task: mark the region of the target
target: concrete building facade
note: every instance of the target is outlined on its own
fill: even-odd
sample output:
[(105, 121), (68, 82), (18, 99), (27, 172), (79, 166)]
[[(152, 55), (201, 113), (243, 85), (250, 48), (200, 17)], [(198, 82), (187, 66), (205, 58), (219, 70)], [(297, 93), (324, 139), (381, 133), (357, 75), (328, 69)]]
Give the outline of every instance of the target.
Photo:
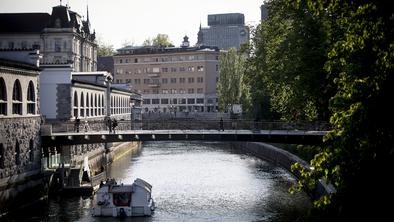
[(245, 26), (244, 15), (240, 13), (229, 13), (227, 14), (214, 14), (208, 15), (208, 27), (200, 27), (198, 35), (197, 45), (214, 46), (226, 50), (230, 48), (235, 48), (239, 49), (241, 44), (249, 42), (249, 30), (247, 26)]
[(214, 47), (188, 47), (186, 37), (182, 47), (126, 47), (119, 49), (117, 54), (114, 57), (114, 68), (115, 66), (114, 81), (117, 83), (125, 83), (130, 85), (132, 89), (141, 94), (143, 100), (142, 109), (142, 113), (155, 112), (213, 112), (217, 110), (217, 99), (216, 86), (219, 75), (219, 50)]

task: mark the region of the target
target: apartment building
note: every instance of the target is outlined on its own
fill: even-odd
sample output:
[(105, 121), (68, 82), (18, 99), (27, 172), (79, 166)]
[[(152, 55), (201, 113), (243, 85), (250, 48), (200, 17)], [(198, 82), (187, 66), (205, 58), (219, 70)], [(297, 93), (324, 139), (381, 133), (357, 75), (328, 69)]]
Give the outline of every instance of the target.
[(158, 47), (152, 46), (136, 47), (128, 46), (117, 50), (118, 52), (114, 57), (114, 79), (115, 83), (126, 83), (130, 85), (132, 89), (141, 94), (143, 100), (142, 109), (142, 113), (155, 112), (214, 112), (218, 109), (216, 87), (219, 75), (219, 51), (217, 47), (197, 46), (199, 47), (189, 47), (188, 39), (185, 35), (184, 41), (180, 47)]

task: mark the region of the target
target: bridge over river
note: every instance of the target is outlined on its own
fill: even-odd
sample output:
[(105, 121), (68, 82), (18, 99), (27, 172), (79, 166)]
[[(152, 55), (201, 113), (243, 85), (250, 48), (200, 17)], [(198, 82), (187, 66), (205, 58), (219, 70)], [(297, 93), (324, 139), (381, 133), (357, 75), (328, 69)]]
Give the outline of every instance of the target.
[(313, 144), (318, 145), (323, 142), (323, 137), (327, 132), (327, 130), (322, 130), (321, 126), (301, 124), (303, 125), (292, 124), (260, 122), (258, 123), (249, 121), (225, 122), (222, 130), (217, 130), (218, 122), (206, 121), (184, 122), (180, 121), (174, 122), (168, 121), (162, 122), (158, 121), (152, 122), (145, 122), (136, 126), (127, 121), (121, 121), (115, 132), (107, 130), (105, 124), (98, 122), (89, 123), (88, 127), (81, 126), (81, 130), (77, 132), (73, 130), (74, 126), (72, 124), (50, 125), (42, 132), (42, 145), (45, 147), (67, 145), (119, 142), (138, 141), (193, 141), (197, 140), (206, 141), (239, 141), (262, 142), (280, 143), (297, 144)]

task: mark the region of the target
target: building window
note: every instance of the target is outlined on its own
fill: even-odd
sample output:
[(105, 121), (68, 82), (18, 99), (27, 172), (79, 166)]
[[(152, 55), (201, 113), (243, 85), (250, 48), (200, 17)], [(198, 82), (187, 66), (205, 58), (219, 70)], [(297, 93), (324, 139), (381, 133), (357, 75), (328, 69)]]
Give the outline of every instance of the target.
[(185, 79), (186, 78), (182, 77), (180, 78), (179, 79), (180, 84), (181, 83), (185, 83)]
[(3, 78), (0, 78), (0, 115), (7, 115), (7, 91), (5, 83)]
[(29, 159), (32, 163), (34, 160), (34, 142), (32, 138), (29, 142)]
[(188, 90), (188, 94), (193, 94), (194, 93), (194, 89), (193, 88), (189, 88)]
[(197, 82), (199, 83), (203, 83), (203, 77), (197, 77)]
[(176, 83), (177, 78), (176, 80), (176, 78), (171, 78), (170, 81), (172, 83)]
[(21, 162), (20, 157), (20, 146), (18, 141), (17, 140), (15, 147), (15, 163), (16, 165), (20, 165)]
[(13, 91), (13, 103), (12, 112), (13, 114), (17, 114), (22, 115), (22, 93), (21, 86), (19, 80), (16, 80), (14, 84)]
[(177, 104), (178, 100), (175, 98), (172, 99), (172, 104)]
[(151, 104), (151, 100), (149, 99), (144, 99), (143, 102), (143, 104)]
[(21, 44), (21, 48), (23, 49), (27, 49), (27, 41), (22, 41)]
[(78, 117), (78, 98), (76, 90), (74, 93), (73, 100), (73, 115), (74, 117)]
[(36, 107), (35, 98), (35, 92), (34, 85), (32, 81), (30, 81), (29, 84), (27, 94), (27, 113), (30, 114), (35, 114), (35, 105)]
[(152, 104), (159, 104), (160, 100), (159, 102), (159, 99), (152, 99)]
[(55, 52), (61, 52), (61, 40), (60, 39), (56, 39), (55, 42)]
[(13, 43), (15, 42), (8, 42), (8, 47), (9, 49), (13, 49), (15, 44)]
[(188, 100), (187, 98), (187, 103), (190, 104), (195, 104), (195, 99), (193, 98), (189, 98)]
[(197, 91), (197, 93), (203, 93), (203, 88), (198, 88)]
[(161, 104), (169, 104), (169, 103), (168, 99), (161, 99)]
[(197, 98), (197, 102), (196, 100), (197, 104), (203, 104), (204, 102), (204, 98)]
[(2, 143), (0, 143), (0, 169), (4, 169), (5, 165), (4, 167), (5, 163), (4, 165), (5, 161), (5, 149)]
[(197, 71), (201, 72), (204, 71), (204, 66), (197, 66)]
[(138, 58), (135, 58), (134, 61), (134, 63), (138, 63)]
[(194, 83), (194, 78), (193, 77), (189, 77), (188, 79), (188, 83)]
[(167, 84), (168, 83), (168, 79), (167, 78), (163, 78), (162, 80), (162, 84)]

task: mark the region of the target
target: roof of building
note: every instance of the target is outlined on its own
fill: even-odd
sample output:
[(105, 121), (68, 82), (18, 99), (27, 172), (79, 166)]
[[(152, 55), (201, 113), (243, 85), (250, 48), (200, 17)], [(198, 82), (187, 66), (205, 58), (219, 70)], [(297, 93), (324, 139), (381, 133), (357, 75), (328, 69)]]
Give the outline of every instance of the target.
[(137, 46), (139, 47), (133, 46), (127, 46), (116, 50), (119, 52), (115, 55), (134, 54), (152, 54), (177, 53), (186, 52), (205, 51), (209, 50), (214, 51), (218, 51), (220, 50), (216, 47), (210, 46), (205, 46), (185, 47), (170, 47), (150, 46)]
[(43, 32), (45, 28), (74, 28), (79, 34), (83, 33), (87, 34), (87, 38), (89, 38), (92, 42), (95, 38), (95, 33), (90, 33), (90, 25), (89, 21), (83, 21), (81, 17), (78, 13), (72, 11), (66, 6), (59, 5), (52, 8), (52, 14), (44, 13), (0, 13), (0, 33), (39, 33)]
[(0, 66), (3, 66), (17, 68), (28, 70), (39, 71), (41, 71), (41, 69), (36, 66), (32, 65), (32, 64), (20, 62), (11, 60), (5, 59), (0, 58)]
[(49, 25), (50, 17), (49, 13), (0, 13), (0, 33), (40, 33), (43, 29)]

